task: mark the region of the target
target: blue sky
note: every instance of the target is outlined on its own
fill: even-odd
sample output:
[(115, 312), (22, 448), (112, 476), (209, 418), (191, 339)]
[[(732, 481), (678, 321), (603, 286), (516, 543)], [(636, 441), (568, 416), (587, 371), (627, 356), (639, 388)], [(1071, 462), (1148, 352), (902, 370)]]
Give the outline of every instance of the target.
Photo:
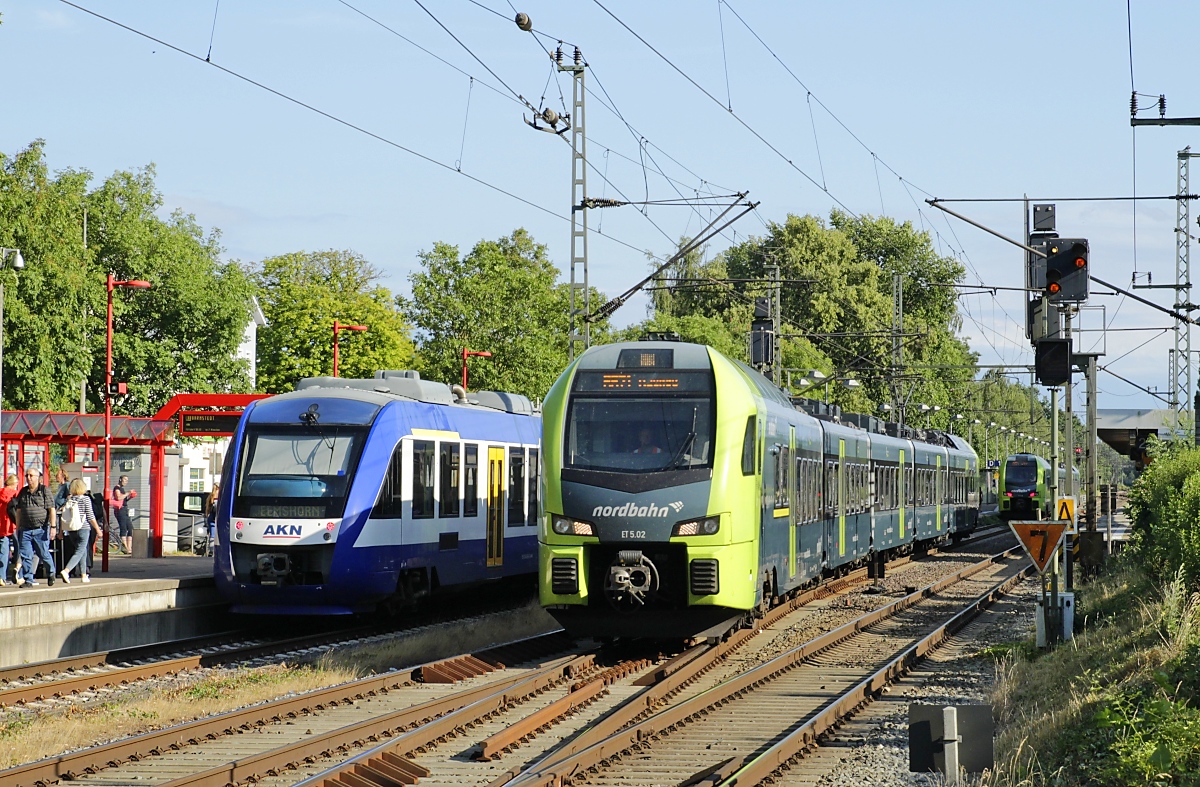
[[(965, 260), (969, 281), (998, 286), (1022, 286), (1021, 251), (923, 204), (925, 197), (1058, 199), (1059, 233), (1090, 238), (1095, 275), (1126, 287), (1135, 268), (1166, 284), (1175, 276), (1175, 202), (1142, 202), (1135, 213), (1130, 202), (1067, 202), (1064, 198), (1131, 196), (1144, 196), (1176, 193), (1177, 151), (1200, 139), (1200, 128), (1129, 128), (1131, 21), (1133, 83), (1140, 93), (1167, 95), (1169, 116), (1200, 116), (1200, 93), (1187, 70), (1200, 4), (1146, 3), (1099, 2), (690, 2), (447, 0), (415, 2), (296, 0), (292, 2), (79, 0), (81, 5), (196, 56), (192, 58), (55, 0), (11, 0), (2, 5), (0, 68), (7, 77), (0, 112), (0, 151), (11, 154), (41, 137), (52, 167), (89, 169), (96, 177), (153, 163), (168, 207), (194, 213), (203, 227), (220, 229), (228, 257), (248, 262), (300, 249), (354, 248), (385, 272), (385, 286), (403, 293), (419, 252), (440, 240), (468, 248), (525, 226), (564, 270), (569, 256), (569, 145), (522, 122), (526, 110), (506, 88), (561, 112), (571, 81), (554, 73), (537, 39), (513, 25), (514, 7), (530, 15), (536, 30), (580, 47), (588, 64), (589, 195), (641, 200), (745, 190), (762, 206), (734, 226), (740, 239), (791, 213), (825, 216), (839, 202), (856, 214), (886, 214), (931, 230), (941, 250)], [(676, 238), (696, 232), (709, 210), (628, 207), (592, 212), (591, 280), (613, 296), (646, 274), (646, 253), (669, 255)], [(1031, 364), (1019, 292), (964, 296), (964, 334), (986, 363)], [(1103, 361), (1120, 375), (1165, 390), (1171, 333), (1128, 329), (1108, 334)], [(1170, 318), (1124, 298), (1094, 297), (1113, 328), (1168, 327)], [(1013, 238), (1022, 234), (1021, 204), (981, 202), (952, 207)], [(1102, 374), (1100, 407), (1152, 407), (1158, 400)], [(260, 89), (202, 61), (210, 61), (382, 137), (383, 142)], [(635, 299), (615, 315), (618, 325), (642, 319), (646, 301)], [(536, 208), (466, 178), (455, 169), (533, 202)], [(1141, 290), (1138, 294), (1169, 305), (1171, 290)], [(735, 238), (730, 231), (706, 250), (713, 255)], [(622, 26), (621, 21), (667, 58), (678, 71)], [(1087, 328), (1100, 325), (1098, 310), (1081, 318)]]

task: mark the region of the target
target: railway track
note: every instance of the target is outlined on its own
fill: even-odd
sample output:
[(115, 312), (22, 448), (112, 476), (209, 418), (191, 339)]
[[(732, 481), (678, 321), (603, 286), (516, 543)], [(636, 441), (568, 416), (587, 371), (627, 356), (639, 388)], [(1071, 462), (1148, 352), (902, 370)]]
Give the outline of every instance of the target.
[(175, 675), (191, 670), (249, 663), (267, 659), (303, 662), (335, 646), (357, 646), (382, 641), (424, 628), (459, 620), (465, 616), (508, 611), (528, 602), (528, 596), (507, 589), (485, 603), (470, 603), (457, 599), (440, 609), (415, 612), (400, 625), (395, 622), (353, 626), (289, 637), (248, 636), (247, 631), (234, 631), (215, 635), (83, 655), (0, 669), (0, 709), (27, 709), (33, 704), (51, 710), (104, 690), (129, 687), (143, 681)]
[[(721, 671), (751, 674), (744, 664), (767, 661), (771, 648), (764, 645), (824, 607), (857, 618), (859, 610), (837, 605), (852, 588), (862, 588), (864, 570), (796, 597), (772, 610), (755, 630), (738, 631), (722, 643), (699, 645), (678, 654), (598, 652), (572, 644), (562, 635), (523, 644), (524, 651), (495, 651), (406, 671), (398, 671), (149, 733), (0, 772), (0, 783), (18, 785), (43, 784), (62, 779), (97, 785), (222, 785), (254, 779), (257, 785), (324, 784), (347, 771), (381, 774), (375, 782), (342, 781), (338, 784), (403, 783), (492, 784), (529, 783), (554, 758), (571, 756), (598, 736), (618, 736), (629, 723), (649, 724), (659, 731), (661, 713), (674, 713), (696, 701), (692, 697), (729, 683)], [(906, 596), (910, 604), (926, 603), (933, 590)], [(713, 758), (711, 748), (706, 756), (684, 757), (693, 765)], [(910, 581), (898, 570), (892, 580), (901, 584)], [(336, 773), (325, 773), (337, 760), (344, 760)], [(767, 655), (745, 656), (766, 646)]]
[(246, 641), (244, 635), (229, 634), (139, 648), (131, 648), (8, 668), (0, 671), (0, 708), (64, 699), (104, 689), (131, 685), (139, 681), (173, 675), (196, 668), (221, 666), (271, 657), (286, 658), (333, 644), (359, 640), (382, 635), (378, 626), (372, 626), (283, 639)]
[(1025, 564), (1004, 553), (964, 570), (787, 651), (769, 661), (679, 701), (633, 725), (608, 724), (603, 732), (582, 737), (513, 778), (510, 787), (576, 785), (757, 784), (801, 755), (826, 731), (881, 691), (973, 611), (1007, 584), (1020, 580)]

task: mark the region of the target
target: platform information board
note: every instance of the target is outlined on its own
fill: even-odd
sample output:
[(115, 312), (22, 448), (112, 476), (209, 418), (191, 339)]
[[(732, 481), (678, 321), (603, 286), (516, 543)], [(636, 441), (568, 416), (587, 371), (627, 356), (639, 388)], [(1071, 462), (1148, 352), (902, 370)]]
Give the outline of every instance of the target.
[(1042, 521), (1013, 521), (1009, 523), (1011, 528), (1026, 550), (1039, 573), (1043, 573), (1050, 564), (1071, 523), (1067, 521), (1058, 521), (1044, 520)]
[(179, 415), (179, 436), (205, 436), (210, 437), (233, 436), (243, 411), (206, 411), (180, 410)]

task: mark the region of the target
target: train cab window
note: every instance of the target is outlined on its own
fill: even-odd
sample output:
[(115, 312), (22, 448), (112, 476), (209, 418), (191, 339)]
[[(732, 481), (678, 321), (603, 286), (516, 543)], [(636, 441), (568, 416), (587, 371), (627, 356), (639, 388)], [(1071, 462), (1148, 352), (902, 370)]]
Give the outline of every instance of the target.
[(466, 444), (464, 452), (463, 472), (464, 492), (463, 514), (467, 517), (473, 517), (478, 515), (479, 496), (478, 491), (478, 445)]
[(460, 509), (459, 493), (460, 489), (460, 445), (456, 443), (442, 443), (439, 450), (440, 466), (439, 517), (458, 517)]
[(742, 471), (744, 476), (754, 475), (755, 471), (756, 438), (757, 434), (756, 421), (756, 416), (752, 415), (748, 418), (744, 435), (742, 455)]
[(332, 424), (314, 426), (298, 422), (294, 425), (282, 424), (248, 424), (239, 454), (237, 478), (228, 480), (228, 488), (233, 490), (232, 514), (236, 516), (268, 519), (287, 518), (324, 519), (342, 516), (366, 437), (366, 427)]
[[(588, 474), (596, 472), (641, 475), (660, 472), (673, 474), (712, 468), (716, 430), (715, 387), (711, 370), (676, 370), (606, 372), (586, 370), (576, 372), (566, 417), (563, 447), (563, 468)], [(703, 473), (689, 472), (698, 479)]]
[(508, 525), (513, 526), (525, 525), (525, 473), (524, 448), (510, 448), (508, 452), (510, 473), (509, 486), (508, 513)]
[(412, 515), (413, 519), (432, 518), (434, 513), (435, 441), (414, 440), (412, 444), (413, 448), (412, 491)]
[(528, 478), (528, 509), (527, 524), (535, 527), (538, 523), (538, 513), (539, 469), (539, 451), (535, 449), (529, 449)]

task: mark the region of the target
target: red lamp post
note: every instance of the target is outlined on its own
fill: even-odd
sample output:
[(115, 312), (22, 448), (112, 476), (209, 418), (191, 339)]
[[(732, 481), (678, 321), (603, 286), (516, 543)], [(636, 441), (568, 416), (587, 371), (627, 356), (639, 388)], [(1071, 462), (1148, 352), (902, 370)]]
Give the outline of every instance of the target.
[(147, 289), (152, 286), (148, 281), (135, 280), (119, 281), (110, 272), (107, 276), (106, 366), (104, 399), (105, 403), (104, 438), (105, 455), (104, 468), (104, 514), (105, 524), (102, 537), (102, 572), (109, 572), (109, 531), (111, 504), (110, 469), (111, 459), (111, 398), (117, 388), (124, 389), (124, 383), (114, 386), (112, 379), (113, 300), (113, 292), (116, 287), (124, 287), (136, 289)]
[(343, 330), (363, 332), (368, 331), (368, 326), (364, 325), (351, 325), (341, 324), (336, 318), (333, 324), (333, 368), (332, 377), (338, 377), (339, 359), (339, 332)]
[(468, 373), (467, 361), (468, 357), (492, 357), (491, 353), (487, 351), (470, 351), (464, 347), (462, 351), (462, 386), (465, 391), (467, 389)]

